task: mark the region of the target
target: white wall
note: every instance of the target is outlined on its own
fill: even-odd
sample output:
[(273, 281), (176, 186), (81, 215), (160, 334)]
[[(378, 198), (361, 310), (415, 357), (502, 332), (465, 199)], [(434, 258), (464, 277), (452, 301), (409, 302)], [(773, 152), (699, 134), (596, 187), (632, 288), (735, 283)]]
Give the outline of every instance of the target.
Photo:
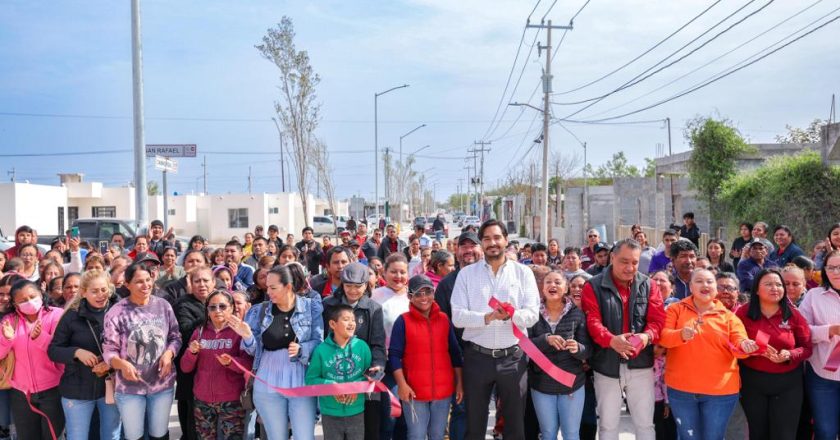
[[(214, 243), (223, 243), (229, 240), (234, 235), (242, 239), (245, 233), (253, 230), (257, 224), (264, 224), (265, 214), (265, 203), (263, 194), (248, 195), (244, 194), (226, 194), (205, 196), (210, 199), (210, 213), (205, 238)], [(248, 225), (244, 228), (229, 228), (228, 209), (248, 208)]]
[(0, 187), (0, 226), (6, 236), (13, 236), (16, 228), (23, 225), (28, 225), (42, 235), (62, 235), (64, 231), (59, 229), (58, 207), (64, 207), (64, 229), (70, 228), (67, 222), (67, 191), (65, 187), (55, 186), (39, 185), (24, 183), (2, 183)]
[[(67, 198), (66, 202), (68, 206), (73, 206), (78, 207), (79, 218), (86, 218), (91, 217), (93, 206), (114, 206), (116, 209), (115, 217), (125, 219), (134, 219), (136, 215), (134, 198), (135, 196), (134, 188), (130, 187), (101, 187), (100, 197), (77, 197)], [(79, 188), (73, 188), (69, 194), (80, 194)], [(153, 198), (150, 198), (150, 209), (155, 210)], [(84, 183), (78, 184), (68, 184), (71, 185), (87, 185)], [(94, 195), (98, 192), (88, 193), (88, 195), (92, 194)]]

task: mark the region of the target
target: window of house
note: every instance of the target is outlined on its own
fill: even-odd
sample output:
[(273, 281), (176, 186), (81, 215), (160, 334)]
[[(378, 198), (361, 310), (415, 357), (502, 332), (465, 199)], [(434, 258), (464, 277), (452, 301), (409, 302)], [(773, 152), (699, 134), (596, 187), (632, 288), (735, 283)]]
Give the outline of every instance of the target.
[(92, 212), (91, 216), (95, 218), (104, 217), (116, 217), (116, 206), (92, 206)]
[(69, 206), (71, 207), (68, 207), (68, 220), (69, 224), (71, 224), (76, 220), (79, 218), (78, 207), (73, 206)]
[(271, 214), (278, 214), (279, 212), (279, 208), (277, 207), (271, 207), (268, 209), (268, 213)]
[(169, 209), (168, 211), (168, 215), (171, 216), (175, 216), (176, 214), (176, 210), (174, 209)]
[(229, 228), (249, 228), (248, 219), (248, 208), (239, 208), (237, 209), (228, 209)]

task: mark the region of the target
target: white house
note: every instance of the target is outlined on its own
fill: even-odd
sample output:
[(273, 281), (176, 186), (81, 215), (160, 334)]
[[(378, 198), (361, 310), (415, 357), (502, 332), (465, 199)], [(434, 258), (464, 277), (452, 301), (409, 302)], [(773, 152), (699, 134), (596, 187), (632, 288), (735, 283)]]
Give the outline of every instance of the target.
[(42, 234), (47, 235), (55, 235), (63, 233), (68, 225), (66, 216), (67, 200), (67, 189), (64, 187), (15, 182), (0, 183), (0, 228), (3, 234), (12, 237), (17, 227), (26, 224)]

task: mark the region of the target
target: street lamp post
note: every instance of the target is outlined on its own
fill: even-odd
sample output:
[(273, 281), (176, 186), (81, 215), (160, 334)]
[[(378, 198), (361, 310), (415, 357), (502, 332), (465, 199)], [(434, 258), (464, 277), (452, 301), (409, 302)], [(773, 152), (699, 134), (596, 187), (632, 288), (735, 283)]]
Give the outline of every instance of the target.
[(375, 159), (374, 163), (375, 179), (375, 207), (377, 218), (380, 216), (379, 203), (379, 193), (378, 178), (379, 174), (378, 157), (378, 97), (392, 91), (399, 89), (409, 87), (408, 83), (403, 85), (394, 87), (379, 93), (375, 93), (374, 103), (375, 117)]
[(401, 161), (403, 160), (402, 151), (402, 143), (403, 139), (418, 130), (426, 126), (426, 124), (421, 124), (421, 125), (415, 128), (403, 135), (399, 137), (400, 143), (400, 151), (399, 156)]
[[(399, 158), (401, 165), (405, 168), (407, 162), (403, 157), (402, 149), (403, 139), (420, 129), (427, 125), (424, 123), (413, 129), (403, 135), (399, 137), (399, 143), (400, 147), (399, 152)], [(397, 221), (402, 221), (401, 213), (402, 197), (400, 195), (400, 202), (398, 207), (397, 216)], [(406, 177), (410, 180), (410, 174)]]
[[(548, 156), (549, 149), (548, 116), (548, 104), (546, 101), (546, 108), (542, 109), (527, 103), (521, 103), (516, 102), (508, 104), (512, 106), (525, 106), (536, 110), (544, 114), (544, 126), (542, 140), (543, 152), (542, 175), (542, 184), (543, 190), (541, 204), (542, 211), (540, 225), (541, 232), (540, 237), (541, 241), (547, 242), (549, 236), (548, 227)], [(559, 193), (558, 195), (558, 204), (559, 202)]]

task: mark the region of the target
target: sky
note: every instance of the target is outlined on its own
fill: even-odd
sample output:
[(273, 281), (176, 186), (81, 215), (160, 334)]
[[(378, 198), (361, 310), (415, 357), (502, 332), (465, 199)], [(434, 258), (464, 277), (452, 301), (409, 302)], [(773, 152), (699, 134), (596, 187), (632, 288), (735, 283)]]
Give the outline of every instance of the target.
[[(179, 172), (169, 178), (169, 192), (189, 193), (203, 190), (202, 161), (206, 154), (209, 193), (247, 193), (249, 166), (253, 192), (277, 192), (281, 189), (278, 133), (271, 119), (279, 85), (278, 71), (253, 46), (286, 15), (295, 23), (297, 49), (306, 50), (321, 81), (316, 91), (323, 115), (316, 133), (328, 144), (338, 198), (374, 196), (374, 94), (405, 83), (410, 86), (379, 97), (379, 148), (398, 150), (400, 137), (422, 124), (427, 125), (403, 139), (404, 155), (430, 145), (416, 156), (415, 170), (424, 174), (440, 201), (455, 191), (466, 173), (464, 157), (476, 141), (490, 141), (484, 164), (487, 189), (541, 156), (542, 146), (531, 143), (541, 132), (542, 113), (527, 107), (507, 106), (518, 101), (542, 107), (541, 77), (546, 53), (538, 54), (537, 44), (546, 44), (546, 32), (524, 26), (551, 19), (554, 25), (567, 25), (574, 15), (573, 30), (552, 30), (552, 117), (591, 122), (643, 109), (687, 90), (726, 70), (762, 55), (840, 14), (840, 1), (723, 1), (485, 0), (297, 1), (141, 0), (142, 20), (145, 135), (146, 144), (197, 143), (198, 157), (179, 159)], [(58, 185), (57, 173), (84, 172), (85, 179), (119, 187), (133, 180), (132, 78), (130, 0), (46, 2), (12, 0), (0, 10), (0, 178), (36, 183)], [(697, 115), (729, 118), (750, 142), (770, 142), (789, 125), (803, 127), (816, 118), (828, 118), (832, 93), (840, 92), (840, 58), (836, 49), (840, 19), (725, 78), (665, 104), (609, 121), (617, 124), (553, 123), (549, 133), (551, 153), (577, 162), (579, 175), (586, 141), (588, 162), (596, 167), (621, 150), (634, 165), (643, 166), (645, 158), (668, 152), (668, 133), (662, 120), (670, 117), (673, 153), (689, 150), (682, 127)], [(160, 181), (160, 173), (147, 161), (148, 178)], [(577, 110), (609, 93), (589, 109)], [(384, 195), (380, 156), (380, 198)]]

